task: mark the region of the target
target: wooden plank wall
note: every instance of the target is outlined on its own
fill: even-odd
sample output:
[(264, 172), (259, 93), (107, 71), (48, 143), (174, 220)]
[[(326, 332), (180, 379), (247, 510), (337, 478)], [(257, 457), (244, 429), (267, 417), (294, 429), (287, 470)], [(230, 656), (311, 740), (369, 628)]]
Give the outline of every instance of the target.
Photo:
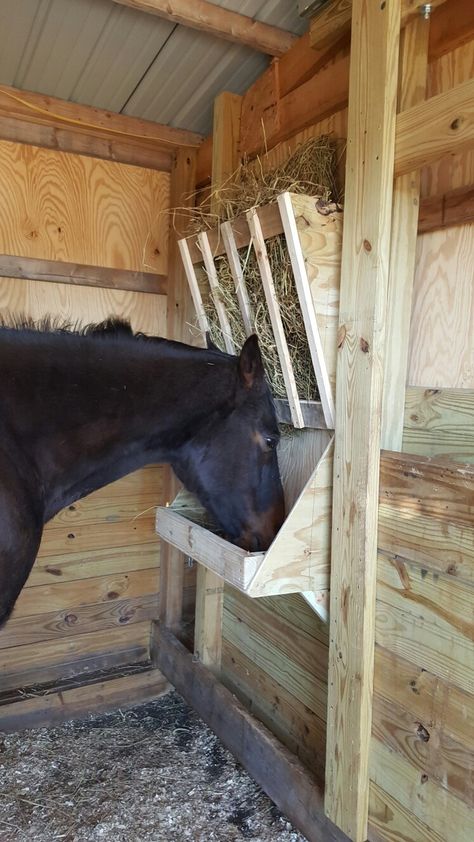
[[(417, 591), (412, 602), (402, 594), (387, 554), (380, 556), (378, 583), (376, 702), (377, 706), (371, 762), (370, 840), (437, 842), (456, 837), (473, 836), (472, 819), (466, 811), (466, 788), (473, 775), (465, 750), (461, 748), (459, 775), (455, 784), (452, 765), (444, 784), (431, 780), (438, 737), (445, 741), (440, 757), (461, 746), (467, 723), (462, 719), (466, 688), (452, 684), (450, 691), (453, 728), (459, 723), (458, 735), (447, 735), (449, 713), (444, 718), (444, 735), (436, 724), (429, 742), (407, 730), (407, 716), (417, 714), (418, 688), (425, 679), (429, 690), (420, 692), (427, 704), (435, 698), (437, 706), (445, 687), (435, 669), (411, 660), (382, 644), (389, 599), (398, 600), (396, 610), (391, 607), (392, 622), (401, 626), (392, 628), (392, 637), (407, 641), (427, 605), (448, 605), (457, 596), (448, 618), (433, 609), (425, 628), (434, 650), (442, 644), (453, 652), (462, 635), (472, 634), (472, 611), (465, 602), (470, 586), (456, 586), (447, 573), (439, 577), (424, 563), (425, 579), (408, 564), (411, 588)], [(419, 235), (410, 348), (409, 383), (426, 389), (408, 391), (404, 427), (404, 447), (411, 452), (450, 456), (467, 462), (474, 459), (472, 432), (472, 397), (458, 389), (474, 388), (473, 261), (474, 235), (472, 226), (464, 225)], [(328, 648), (327, 631), (299, 596), (275, 597), (252, 601), (226, 587), (224, 607), (222, 670), (224, 683), (318, 776), (324, 776)], [(427, 97), (474, 76), (474, 40), (452, 50), (448, 25), (434, 25), (438, 40), (431, 39)], [(445, 159), (422, 171), (422, 199), (437, 197), (453, 189), (474, 185), (474, 152)], [(262, 155), (256, 166), (270, 169), (283, 161), (296, 146), (307, 138), (329, 132), (342, 139), (346, 137), (347, 111), (344, 102), (330, 115), (285, 137)], [(453, 552), (467, 552), (462, 526), (455, 532)], [(400, 672), (405, 698), (396, 700), (394, 693), (398, 682), (393, 663)], [(448, 0), (454, 19), (462, 3)], [(428, 771), (420, 771), (421, 755), (429, 757)], [(345, 156), (341, 157), (340, 177), (343, 181)], [(389, 716), (391, 702), (395, 704), (393, 717)], [(280, 65), (280, 87), (285, 88)], [(446, 49), (439, 43), (447, 39)], [(472, 696), (468, 701), (472, 715)], [(425, 820), (432, 815), (431, 825)]]
[[(46, 528), (38, 558), (10, 619), (0, 634), (0, 683), (3, 690), (66, 678), (100, 669), (140, 661), (148, 657), (151, 620), (158, 616), (160, 550), (154, 529), (154, 506), (163, 503), (162, 468), (149, 467), (111, 485), (60, 512)], [(169, 173), (1, 141), (0, 146), (0, 253), (139, 271), (167, 273), (168, 241)], [(97, 322), (113, 314), (130, 319), (134, 328), (156, 334), (166, 335), (166, 296), (160, 295), (21, 279), (0, 278), (0, 315), (23, 314), (38, 319), (48, 314), (70, 321)]]

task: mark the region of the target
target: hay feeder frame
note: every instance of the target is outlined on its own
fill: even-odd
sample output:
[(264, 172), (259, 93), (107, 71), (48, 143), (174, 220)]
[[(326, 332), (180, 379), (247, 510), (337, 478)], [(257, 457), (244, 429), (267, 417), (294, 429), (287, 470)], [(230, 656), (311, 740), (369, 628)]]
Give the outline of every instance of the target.
[[(291, 482), (287, 481), (282, 470), (288, 516), (270, 548), (264, 553), (248, 553), (186, 518), (186, 508), (161, 507), (157, 513), (157, 531), (159, 536), (251, 598), (277, 594), (302, 593), (321, 617), (327, 619), (330, 559), (334, 406), (342, 226), (342, 214), (337, 206), (319, 201), (315, 197), (285, 192), (273, 203), (249, 210), (244, 214), (213, 229), (179, 240), (179, 248), (203, 338), (210, 329), (195, 268), (203, 263), (227, 353), (235, 353), (235, 343), (223, 301), (220, 297), (215, 258), (225, 255), (229, 263), (246, 335), (254, 331), (253, 315), (239, 258), (239, 249), (250, 246), (255, 252), (288, 398), (276, 401), (279, 420), (303, 432), (286, 442), (285, 452), (278, 455), (290, 468)], [(321, 401), (303, 401), (299, 397), (266, 248), (266, 240), (279, 234), (284, 236), (289, 255), (308, 345)]]

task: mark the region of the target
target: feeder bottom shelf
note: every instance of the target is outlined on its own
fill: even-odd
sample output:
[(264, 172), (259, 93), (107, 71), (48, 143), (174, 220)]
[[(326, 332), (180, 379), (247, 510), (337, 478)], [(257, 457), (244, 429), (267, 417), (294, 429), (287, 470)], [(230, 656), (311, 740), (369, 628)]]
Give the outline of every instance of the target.
[(264, 553), (249, 553), (183, 516), (185, 508), (180, 506), (180, 514), (171, 507), (161, 507), (157, 509), (156, 529), (159, 536), (191, 558), (219, 575), (229, 584), (251, 597), (293, 593), (314, 594), (319, 602), (318, 595), (329, 589), (331, 516), (332, 506), (332, 471), (333, 441), (332, 439), (269, 549)]

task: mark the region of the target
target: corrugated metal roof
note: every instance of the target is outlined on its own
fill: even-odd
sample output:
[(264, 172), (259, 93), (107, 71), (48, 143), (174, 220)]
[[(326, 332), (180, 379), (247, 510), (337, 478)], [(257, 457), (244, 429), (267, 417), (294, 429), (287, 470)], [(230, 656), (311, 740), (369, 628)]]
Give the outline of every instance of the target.
[[(222, 89), (242, 94), (267, 66), (269, 60), (259, 53), (201, 32), (170, 23), (155, 16), (136, 11), (105, 0), (0, 0), (0, 31), (2, 38), (0, 54), (0, 83), (208, 134), (212, 126), (212, 107), (214, 98)], [(307, 23), (298, 16), (296, 0), (223, 0), (216, 4), (298, 34), (304, 31)]]

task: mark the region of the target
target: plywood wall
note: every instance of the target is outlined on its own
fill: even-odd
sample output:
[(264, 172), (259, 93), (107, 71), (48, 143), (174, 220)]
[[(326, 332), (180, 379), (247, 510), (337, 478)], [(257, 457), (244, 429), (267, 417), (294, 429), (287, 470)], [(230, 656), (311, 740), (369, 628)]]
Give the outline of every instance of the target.
[[(149, 467), (106, 487), (62, 511), (47, 525), (36, 563), (8, 623), (0, 633), (0, 685), (5, 690), (91, 673), (95, 670), (139, 661), (148, 657), (151, 620), (158, 615), (160, 547), (154, 529), (154, 507), (163, 502), (162, 468)], [(0, 146), (0, 252), (47, 259), (134, 270), (167, 272), (169, 184), (168, 174), (104, 161), (2, 142)], [(71, 322), (95, 323), (111, 315), (128, 318), (135, 329), (166, 336), (166, 296), (18, 279), (0, 278), (0, 315), (23, 314), (36, 320), (48, 314)]]

